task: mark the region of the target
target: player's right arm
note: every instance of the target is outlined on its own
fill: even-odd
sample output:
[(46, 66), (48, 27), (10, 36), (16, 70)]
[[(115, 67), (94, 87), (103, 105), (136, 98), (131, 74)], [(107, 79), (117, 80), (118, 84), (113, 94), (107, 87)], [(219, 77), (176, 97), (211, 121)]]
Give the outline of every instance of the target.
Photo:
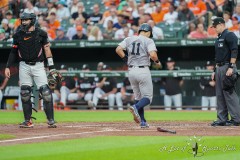
[(9, 55), (5, 70), (5, 77), (10, 78), (11, 75), (10, 70), (10, 66), (12, 66), (12, 65), (15, 61), (17, 56), (18, 48), (18, 44), (16, 38), (16, 33), (13, 37), (13, 43), (10, 54)]

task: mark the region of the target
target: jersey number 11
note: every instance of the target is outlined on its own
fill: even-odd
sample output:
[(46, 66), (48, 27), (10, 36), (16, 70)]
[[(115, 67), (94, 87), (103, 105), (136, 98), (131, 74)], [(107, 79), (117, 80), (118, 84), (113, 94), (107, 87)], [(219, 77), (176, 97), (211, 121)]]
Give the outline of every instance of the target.
[[(132, 43), (133, 47), (132, 50), (131, 55), (140, 55), (139, 51), (140, 43)], [(135, 53), (135, 45), (137, 47), (137, 51)]]

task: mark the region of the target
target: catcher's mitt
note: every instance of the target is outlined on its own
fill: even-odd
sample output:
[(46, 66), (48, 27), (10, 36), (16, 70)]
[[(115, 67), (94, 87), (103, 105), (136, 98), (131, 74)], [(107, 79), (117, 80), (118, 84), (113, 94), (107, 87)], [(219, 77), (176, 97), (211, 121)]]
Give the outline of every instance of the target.
[(51, 70), (48, 75), (47, 77), (48, 81), (48, 85), (49, 85), (51, 89), (55, 89), (55, 87), (63, 81), (63, 78), (60, 72), (56, 70)]

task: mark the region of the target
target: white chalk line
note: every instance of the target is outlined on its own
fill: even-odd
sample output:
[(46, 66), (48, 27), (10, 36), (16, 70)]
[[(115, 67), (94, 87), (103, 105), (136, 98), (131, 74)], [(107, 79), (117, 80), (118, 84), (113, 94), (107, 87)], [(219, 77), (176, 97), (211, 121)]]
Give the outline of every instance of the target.
[(104, 130), (98, 131), (84, 132), (78, 133), (60, 134), (55, 135), (41, 136), (30, 137), (24, 138), (14, 139), (8, 140), (4, 140), (0, 141), (0, 143), (10, 142), (23, 141), (27, 140), (40, 139), (46, 138), (57, 137), (65, 136), (80, 135), (86, 134), (101, 133), (108, 132), (119, 131), (123, 131), (121, 130), (105, 129)]

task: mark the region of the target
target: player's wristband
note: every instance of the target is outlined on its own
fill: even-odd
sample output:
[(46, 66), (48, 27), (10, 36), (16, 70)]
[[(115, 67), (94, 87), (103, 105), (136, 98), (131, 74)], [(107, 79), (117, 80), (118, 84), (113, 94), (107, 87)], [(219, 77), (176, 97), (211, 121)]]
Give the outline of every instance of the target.
[(229, 68), (237, 67), (236, 66), (236, 64), (234, 63), (229, 63), (228, 69)]
[(124, 55), (126, 56), (122, 57), (122, 59), (127, 65), (128, 60), (128, 56)]
[(48, 62), (49, 70), (55, 69), (53, 61), (53, 58), (51, 57), (49, 57), (47, 58)]

